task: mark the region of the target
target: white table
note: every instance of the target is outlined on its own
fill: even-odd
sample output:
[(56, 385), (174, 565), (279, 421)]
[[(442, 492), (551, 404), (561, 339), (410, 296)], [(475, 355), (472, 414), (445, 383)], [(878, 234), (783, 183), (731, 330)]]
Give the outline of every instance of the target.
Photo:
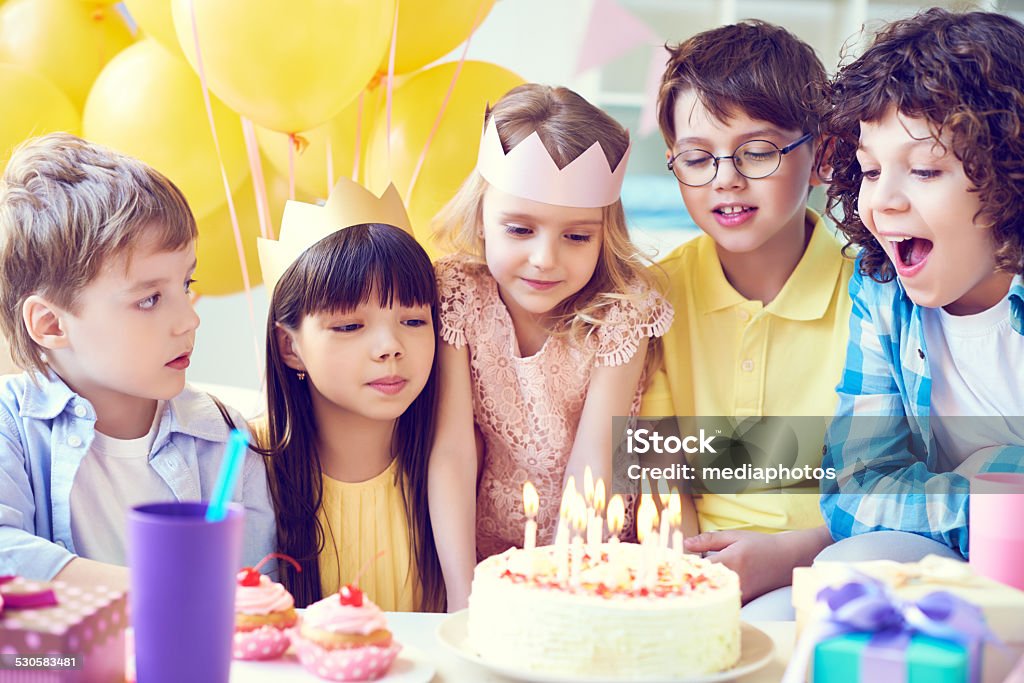
[[(506, 683), (513, 680), (493, 673), (484, 668), (468, 662), (451, 652), (438, 641), (435, 634), (438, 626), (448, 615), (438, 614), (411, 613), (387, 613), (389, 627), (398, 641), (425, 654), (432, 662), (436, 669), (433, 683)], [(792, 652), (795, 629), (795, 622), (754, 622), (753, 624), (771, 636), (775, 645), (774, 659), (760, 671), (735, 679), (741, 683), (775, 683), (779, 681)], [(248, 680), (257, 680), (263, 677), (241, 677), (235, 670), (231, 683), (244, 683)], [(285, 671), (274, 670), (274, 680), (286, 683), (290, 680)], [(295, 680), (310, 680), (304, 671), (296, 665)], [(248, 669), (252, 671), (253, 664), (247, 664)]]

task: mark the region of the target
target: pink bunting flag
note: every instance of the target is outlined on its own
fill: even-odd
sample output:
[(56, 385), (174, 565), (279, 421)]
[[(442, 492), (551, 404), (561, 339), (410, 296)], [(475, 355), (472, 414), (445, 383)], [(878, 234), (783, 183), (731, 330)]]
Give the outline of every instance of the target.
[(603, 66), (637, 46), (655, 44), (660, 42), (659, 36), (646, 24), (630, 12), (622, 7), (614, 0), (594, 0), (581, 50), (578, 56), (574, 75), (578, 75), (592, 68)]
[(640, 115), (638, 127), (638, 136), (644, 137), (658, 130), (657, 111), (657, 99), (660, 88), (663, 73), (670, 55), (663, 45), (659, 45), (652, 48), (645, 81), (643, 105)]

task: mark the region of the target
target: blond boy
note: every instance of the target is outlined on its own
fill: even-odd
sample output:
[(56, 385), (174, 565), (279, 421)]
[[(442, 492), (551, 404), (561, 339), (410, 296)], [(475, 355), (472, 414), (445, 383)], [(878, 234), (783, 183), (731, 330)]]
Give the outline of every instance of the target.
[[(127, 509), (145, 502), (208, 499), (224, 450), (230, 421), (243, 426), (240, 415), (221, 412), (212, 397), (185, 387), (185, 375), (199, 322), (188, 293), (195, 267), (196, 224), (183, 195), (170, 181), (141, 162), (67, 134), (53, 134), (28, 142), (13, 154), (0, 184), (0, 332), (9, 340), (13, 359), (24, 372), (0, 382), (0, 574), (126, 585), (125, 533)], [(274, 522), (262, 460), (249, 453), (236, 499), (247, 507), (244, 554), (248, 563), (273, 550)]]

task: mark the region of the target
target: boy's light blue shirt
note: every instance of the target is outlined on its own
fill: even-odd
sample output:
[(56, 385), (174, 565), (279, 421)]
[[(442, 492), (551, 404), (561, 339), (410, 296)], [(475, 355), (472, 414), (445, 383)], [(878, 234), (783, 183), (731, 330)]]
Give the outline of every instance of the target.
[[(837, 391), (840, 397), (836, 415), (827, 432), (823, 466), (836, 468), (837, 480), (822, 479), (821, 509), (834, 540), (876, 530), (902, 530), (937, 540), (968, 558), (968, 479), (956, 472), (941, 472), (935, 440), (929, 426), (931, 406), (931, 379), (920, 308), (910, 300), (898, 279), (881, 284), (860, 273), (860, 259), (849, 287), (853, 305), (845, 367)], [(1024, 472), (1024, 443), (987, 448), (979, 472)], [(1012, 281), (1009, 295), (1012, 330), (1024, 336), (1024, 284), (1019, 274)], [(1024, 368), (1005, 367), (1007, 382), (1024, 381)], [(1024, 406), (1008, 406), (1005, 415), (1024, 416)]]
[[(70, 495), (75, 475), (94, 438), (96, 415), (90, 402), (73, 392), (60, 378), (37, 375), (38, 387), (27, 374), (5, 377), (0, 383), (0, 574), (15, 574), (48, 581), (75, 557), (70, 514)], [(150, 466), (158, 473), (179, 501), (209, 500), (224, 453), (229, 429), (210, 395), (187, 388), (165, 404), (149, 458)], [(246, 507), (242, 563), (252, 566), (275, 548), (275, 520), (262, 458), (249, 450), (242, 469), (241, 483), (232, 499)], [(245, 422), (235, 410), (230, 413), (238, 428), (245, 429)]]

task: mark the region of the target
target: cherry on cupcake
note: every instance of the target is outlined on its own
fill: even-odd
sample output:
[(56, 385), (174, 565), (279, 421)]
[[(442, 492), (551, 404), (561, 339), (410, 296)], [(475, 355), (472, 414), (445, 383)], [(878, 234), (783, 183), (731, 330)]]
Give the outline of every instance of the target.
[(248, 587), (256, 587), (260, 585), (260, 574), (259, 570), (269, 559), (274, 558), (284, 560), (293, 565), (296, 571), (301, 572), (301, 568), (295, 559), (287, 555), (280, 553), (268, 553), (255, 567), (243, 567), (235, 577), (239, 586)]

